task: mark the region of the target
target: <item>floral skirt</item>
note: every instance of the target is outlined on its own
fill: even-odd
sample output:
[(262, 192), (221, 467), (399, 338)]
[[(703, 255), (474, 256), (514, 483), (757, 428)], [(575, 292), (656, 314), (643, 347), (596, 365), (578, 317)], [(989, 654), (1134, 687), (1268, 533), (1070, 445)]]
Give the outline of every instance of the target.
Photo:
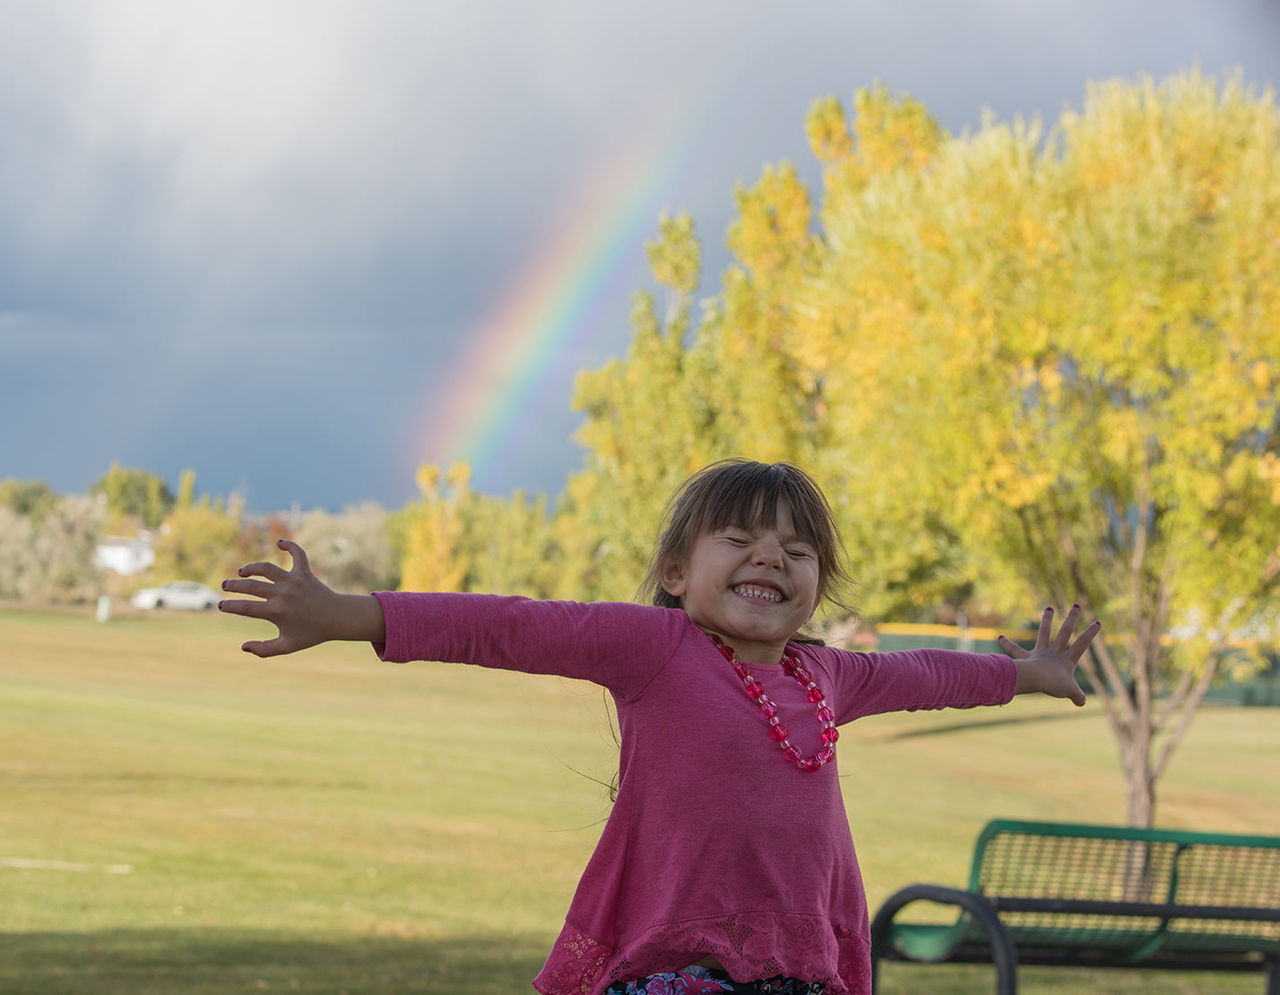
[(826, 986), (821, 983), (811, 983), (781, 976), (744, 983), (734, 981), (722, 971), (694, 965), (676, 972), (664, 972), (633, 981), (618, 982), (608, 988), (605, 995), (720, 995), (725, 992), (734, 995), (823, 995)]

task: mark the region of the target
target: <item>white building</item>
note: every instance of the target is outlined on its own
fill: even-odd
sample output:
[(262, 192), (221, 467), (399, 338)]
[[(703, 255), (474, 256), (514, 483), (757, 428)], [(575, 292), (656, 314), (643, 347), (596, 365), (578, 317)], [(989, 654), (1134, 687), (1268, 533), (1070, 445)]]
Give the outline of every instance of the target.
[(105, 536), (95, 551), (95, 565), (103, 569), (111, 570), (117, 573), (127, 575), (135, 574), (145, 570), (156, 561), (149, 534), (133, 537)]

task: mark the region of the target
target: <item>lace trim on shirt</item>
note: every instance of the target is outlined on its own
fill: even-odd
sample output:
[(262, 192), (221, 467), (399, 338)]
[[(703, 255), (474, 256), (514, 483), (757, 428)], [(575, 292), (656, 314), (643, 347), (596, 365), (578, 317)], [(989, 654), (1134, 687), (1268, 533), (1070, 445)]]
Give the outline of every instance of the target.
[(833, 922), (816, 917), (767, 913), (740, 913), (723, 917), (664, 924), (651, 930), (615, 951), (567, 923), (533, 986), (544, 995), (598, 995), (615, 982), (685, 966), (692, 952), (716, 957), (732, 976), (749, 980), (782, 975), (826, 984), (829, 995), (870, 995), (869, 944), (864, 937)]
[(542, 995), (589, 995), (599, 987), (606, 987), (618, 978), (607, 973), (613, 950), (566, 923), (542, 970), (532, 984)]

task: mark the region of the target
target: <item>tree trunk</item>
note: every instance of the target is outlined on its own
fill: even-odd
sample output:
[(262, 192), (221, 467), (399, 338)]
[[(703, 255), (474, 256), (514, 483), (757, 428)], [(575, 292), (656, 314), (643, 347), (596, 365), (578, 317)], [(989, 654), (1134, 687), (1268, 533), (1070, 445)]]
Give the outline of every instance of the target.
[(1155, 800), (1155, 778), (1152, 760), (1152, 738), (1150, 727), (1142, 726), (1126, 730), (1126, 741), (1122, 750), (1122, 759), (1126, 780), (1127, 812), (1128, 825), (1137, 828), (1151, 828), (1154, 822)]
[[(1154, 822), (1155, 790), (1159, 770), (1153, 760), (1154, 739), (1156, 728), (1153, 720), (1152, 679), (1134, 679), (1145, 675), (1138, 669), (1151, 663), (1145, 660), (1131, 662), (1129, 678), (1122, 673), (1105, 641), (1096, 641), (1081, 664), (1095, 690), (1103, 700), (1108, 720), (1118, 745), (1126, 788), (1127, 824), (1136, 828), (1151, 828)], [(1146, 673), (1154, 673), (1153, 666)]]
[[(1156, 778), (1152, 761), (1153, 738), (1151, 729), (1139, 714), (1125, 727), (1122, 748), (1122, 763), (1125, 770), (1128, 825), (1135, 828), (1152, 828), (1154, 820)], [(1151, 891), (1152, 881), (1149, 846), (1134, 840), (1127, 848), (1124, 882), (1124, 899), (1131, 901), (1148, 901), (1152, 899)]]

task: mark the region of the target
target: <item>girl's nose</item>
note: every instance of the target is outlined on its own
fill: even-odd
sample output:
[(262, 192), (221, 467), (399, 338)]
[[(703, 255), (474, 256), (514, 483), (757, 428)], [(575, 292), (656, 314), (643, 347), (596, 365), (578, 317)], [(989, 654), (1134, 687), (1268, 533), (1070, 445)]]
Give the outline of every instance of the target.
[(782, 552), (780, 547), (775, 543), (767, 541), (761, 541), (756, 544), (754, 551), (753, 562), (758, 565), (771, 567), (780, 565), (782, 560)]

